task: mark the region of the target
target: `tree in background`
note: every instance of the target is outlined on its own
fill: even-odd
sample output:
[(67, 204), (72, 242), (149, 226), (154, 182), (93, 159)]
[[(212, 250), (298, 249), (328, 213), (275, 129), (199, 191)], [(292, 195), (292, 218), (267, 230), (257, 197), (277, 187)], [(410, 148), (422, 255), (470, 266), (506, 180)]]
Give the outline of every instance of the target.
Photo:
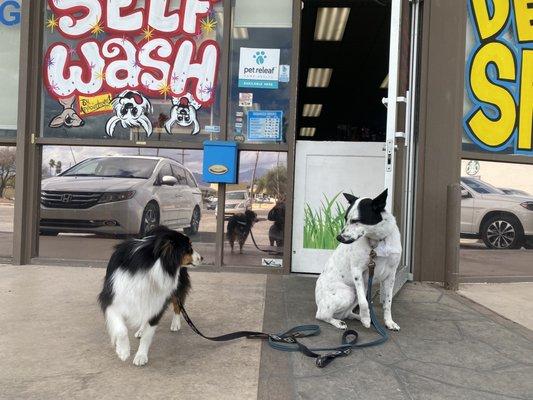
[(256, 184), (256, 193), (263, 193), (271, 197), (280, 198), (280, 195), (284, 195), (286, 193), (287, 185), (287, 168), (282, 165), (275, 167), (271, 169), (264, 175), (257, 179)]
[(55, 166), (56, 174), (59, 175), (62, 171), (62, 163), (61, 161), (57, 161), (55, 164)]
[(4, 198), (5, 189), (9, 186), (14, 187), (15, 173), (15, 162), (16, 158), (15, 153), (15, 149), (6, 147), (2, 147), (4, 148), (0, 148), (0, 198)]
[(56, 165), (56, 163), (54, 159), (50, 159), (49, 163), (50, 171), (49, 169), (50, 173), (50, 177), (53, 173), (53, 171)]

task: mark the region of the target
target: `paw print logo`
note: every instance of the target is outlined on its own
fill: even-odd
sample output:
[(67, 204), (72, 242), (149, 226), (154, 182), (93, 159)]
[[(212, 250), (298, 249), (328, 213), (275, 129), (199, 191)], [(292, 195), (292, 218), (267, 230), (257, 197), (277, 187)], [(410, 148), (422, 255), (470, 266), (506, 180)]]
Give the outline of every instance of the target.
[(267, 57), (264, 51), (257, 51), (253, 56), (253, 57), (258, 65), (262, 65)]

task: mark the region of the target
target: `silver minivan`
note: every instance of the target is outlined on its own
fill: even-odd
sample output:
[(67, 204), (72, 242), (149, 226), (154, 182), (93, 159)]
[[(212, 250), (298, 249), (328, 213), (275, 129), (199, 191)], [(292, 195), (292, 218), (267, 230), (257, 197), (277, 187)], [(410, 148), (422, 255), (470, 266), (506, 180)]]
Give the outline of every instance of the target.
[(130, 156), (108, 156), (86, 159), (57, 176), (41, 180), (41, 199), (40, 232), (45, 235), (56, 235), (61, 232), (73, 232), (136, 235), (142, 235), (155, 226), (162, 224), (174, 229), (183, 229), (188, 234), (195, 234), (198, 230), (201, 217), (202, 194), (191, 172), (181, 164), (173, 160), (162, 157)]

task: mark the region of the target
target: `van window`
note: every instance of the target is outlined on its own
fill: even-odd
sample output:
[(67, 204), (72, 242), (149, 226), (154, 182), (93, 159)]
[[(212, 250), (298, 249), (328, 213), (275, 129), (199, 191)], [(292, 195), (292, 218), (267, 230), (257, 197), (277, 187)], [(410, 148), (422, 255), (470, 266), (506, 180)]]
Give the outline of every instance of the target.
[(160, 179), (164, 176), (173, 176), (172, 172), (168, 163), (164, 163), (161, 168), (159, 173), (159, 177)]
[(190, 187), (192, 188), (196, 188), (198, 187), (196, 182), (194, 178), (190, 172), (191, 171), (186, 171), (187, 182)]
[(172, 168), (173, 174), (176, 178), (178, 182), (178, 184), (183, 185), (187, 185), (187, 180), (185, 176), (185, 171), (180, 167), (176, 165), (172, 164)]

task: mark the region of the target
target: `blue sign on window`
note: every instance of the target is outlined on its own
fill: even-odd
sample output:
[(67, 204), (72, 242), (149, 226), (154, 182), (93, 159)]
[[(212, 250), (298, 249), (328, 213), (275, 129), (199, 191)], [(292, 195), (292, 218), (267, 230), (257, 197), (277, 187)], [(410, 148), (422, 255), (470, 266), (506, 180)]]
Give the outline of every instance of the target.
[(20, 24), (21, 18), (20, 9), (20, 5), (19, 1), (11, 0), (6, 0), (0, 3), (0, 24), (7, 26), (12, 26)]
[(248, 129), (248, 141), (282, 141), (282, 131), (283, 111), (267, 111), (259, 110), (257, 111), (248, 111), (247, 115)]

